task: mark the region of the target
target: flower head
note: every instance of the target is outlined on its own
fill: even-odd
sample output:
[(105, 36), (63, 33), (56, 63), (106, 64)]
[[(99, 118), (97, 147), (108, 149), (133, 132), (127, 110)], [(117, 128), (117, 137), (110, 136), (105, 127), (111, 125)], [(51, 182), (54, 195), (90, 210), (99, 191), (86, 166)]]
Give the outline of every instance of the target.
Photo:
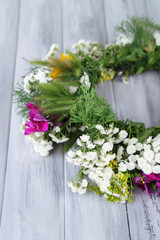
[(149, 174), (142, 174), (141, 177), (136, 176), (134, 177), (134, 181), (137, 185), (137, 186), (143, 190), (146, 190), (149, 195), (153, 194), (155, 192), (153, 188), (152, 187), (152, 183), (154, 183), (155, 182), (157, 187), (158, 193), (159, 196), (160, 194), (160, 174), (157, 174), (157, 175), (153, 173)]
[[(55, 66), (50, 74), (50, 77), (53, 78), (57, 78), (60, 74), (62, 71), (60, 68), (56, 67)], [(70, 55), (66, 55), (62, 53), (60, 56), (60, 58), (58, 58), (59, 63), (60, 62), (64, 62), (70, 60), (72, 60), (72, 57)]]
[(28, 103), (27, 106), (28, 109), (31, 109), (29, 114), (29, 118), (28, 122), (25, 123), (26, 129), (25, 128), (25, 133), (23, 134), (27, 135), (30, 134), (34, 132), (44, 132), (48, 130), (48, 121), (42, 114), (42, 112), (38, 106), (31, 104), (33, 103)]

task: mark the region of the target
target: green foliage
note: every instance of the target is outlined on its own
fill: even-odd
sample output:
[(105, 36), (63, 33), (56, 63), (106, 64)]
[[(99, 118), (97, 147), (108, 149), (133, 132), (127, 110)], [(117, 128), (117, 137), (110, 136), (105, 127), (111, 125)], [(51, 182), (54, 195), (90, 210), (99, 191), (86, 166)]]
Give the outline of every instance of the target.
[(105, 49), (104, 67), (111, 68), (117, 72), (123, 71), (124, 77), (126, 73), (129, 75), (138, 74), (145, 71), (152, 69), (160, 69), (160, 48), (156, 46), (155, 40), (152, 34), (156, 31), (160, 31), (160, 26), (154, 23), (152, 19), (148, 19), (147, 17), (135, 18), (137, 17), (133, 17), (123, 21), (117, 26), (117, 30), (128, 37), (133, 37), (133, 42), (124, 46), (112, 45)]
[(35, 98), (35, 102), (39, 105), (41, 109), (44, 109), (44, 114), (48, 115), (49, 116), (53, 116), (57, 114), (61, 114), (65, 116), (66, 118), (66, 114), (70, 112), (69, 111), (74, 103), (75, 96), (72, 95), (62, 84), (57, 81), (56, 81), (49, 83), (37, 84), (36, 87), (38, 89), (39, 93)]
[[(14, 99), (20, 114), (26, 117), (29, 111), (25, 105), (29, 102), (39, 105), (43, 110), (48, 119), (52, 120), (55, 115), (60, 114), (62, 121), (64, 118), (67, 124), (74, 123), (78, 125), (85, 125), (90, 126), (97, 124), (101, 124), (105, 126), (109, 123), (114, 121), (117, 126), (121, 129), (125, 129), (129, 133), (129, 137), (135, 136), (143, 143), (150, 135), (155, 136), (160, 132), (160, 128), (146, 128), (143, 123), (135, 123), (131, 121), (116, 121), (116, 117), (107, 101), (96, 94), (94, 88), (99, 82), (102, 77), (102, 73), (106, 74), (111, 70), (116, 73), (123, 71), (123, 76), (127, 76), (134, 74), (138, 74), (150, 69), (160, 69), (160, 47), (156, 46), (153, 34), (156, 30), (160, 31), (160, 27), (151, 20), (146, 17), (137, 18), (133, 17), (128, 19), (117, 26), (117, 30), (121, 33), (129, 37), (133, 37), (133, 42), (124, 46), (120, 46), (112, 44), (104, 50), (99, 44), (95, 44), (98, 48), (100, 54), (97, 56), (92, 53), (87, 54), (83, 53), (75, 54), (69, 51), (65, 51), (72, 58), (68, 59), (66, 58), (62, 59), (54, 57), (50, 57), (48, 61), (39, 60), (31, 61), (32, 66), (30, 69), (30, 73), (36, 74), (38, 68), (49, 70), (48, 73), (54, 68), (60, 69), (60, 73), (56, 76), (54, 80), (48, 83), (40, 84), (38, 82), (30, 83), (30, 93), (26, 93), (23, 88), (22, 84), (17, 85), (17, 87), (14, 91)], [(87, 90), (81, 87), (80, 86), (80, 79), (84, 72), (87, 73), (91, 82), (91, 90)], [(78, 130), (75, 134), (71, 134), (70, 139), (66, 145), (65, 149), (69, 148), (80, 134)], [(71, 86), (77, 86), (79, 88), (76, 94), (71, 94), (67, 88)]]
[(154, 42), (153, 33), (160, 30), (160, 26), (156, 24), (155, 24), (153, 20), (148, 18), (145, 16), (139, 18), (135, 17), (128, 18), (127, 20), (121, 22), (116, 28), (118, 31), (119, 32), (129, 37), (133, 37), (133, 46), (138, 48), (143, 48), (147, 47), (150, 42)]
[(49, 62), (50, 66), (54, 67), (52, 68), (57, 68), (61, 70), (60, 74), (56, 78), (56, 79), (60, 79), (64, 81), (74, 78), (74, 79), (79, 77), (81, 73), (81, 62), (78, 56), (77, 56), (73, 53), (69, 51), (66, 51), (67, 53), (71, 58), (72, 59), (67, 59), (67, 58), (62, 61), (58, 60), (60, 59), (55, 57), (50, 57)]
[(76, 141), (78, 137), (81, 137), (79, 136), (83, 133), (81, 131), (77, 131), (75, 132), (74, 132), (69, 135), (69, 139), (65, 145), (63, 149), (63, 152), (67, 152), (73, 145)]
[(128, 120), (126, 121), (117, 121), (115, 124), (116, 126), (122, 130), (126, 130), (127, 131), (129, 135), (128, 137), (130, 138), (134, 137), (138, 138), (140, 142), (145, 142), (150, 135), (155, 136), (159, 134), (160, 132), (160, 127), (156, 127), (146, 128), (144, 123), (130, 121)]
[(71, 117), (70, 119), (71, 123), (79, 123), (83, 125), (86, 125), (105, 124), (108, 122), (116, 121), (116, 116), (113, 112), (110, 105), (109, 105), (105, 99), (100, 96), (96, 95), (95, 89), (91, 89), (91, 91), (85, 90), (87, 89), (82, 88), (82, 92), (80, 97), (76, 100), (70, 111), (70, 115)]
[(80, 168), (78, 173), (73, 177), (71, 181), (77, 186), (78, 186), (80, 181), (82, 180), (84, 175), (83, 170), (84, 169)]
[(17, 107), (18, 113), (24, 117), (27, 117), (29, 113), (29, 109), (25, 106), (30, 102), (35, 103), (34, 98), (37, 96), (38, 92), (38, 91), (33, 88), (30, 89), (30, 93), (26, 93), (28, 92), (24, 91), (23, 84), (18, 83), (16, 88), (14, 89), (13, 94), (14, 101), (17, 105)]
[[(85, 71), (88, 75), (91, 82), (92, 87), (94, 87), (99, 83), (99, 79), (101, 74), (101, 67), (103, 63), (103, 61), (104, 61), (102, 57), (100, 58), (93, 58), (92, 56), (86, 55), (82, 58), (82, 69), (84, 73)], [(102, 49), (101, 50), (102, 52)]]
[(64, 59), (63, 61), (56, 57), (52, 56), (50, 57), (48, 61), (43, 61), (39, 60), (31, 61), (30, 63), (36, 66), (43, 67), (47, 67), (48, 70), (52, 71), (52, 69), (59, 69), (59, 74), (56, 76), (52, 78), (55, 80), (60, 82), (58, 83), (63, 83), (63, 85), (68, 86), (78, 86), (80, 85), (79, 80), (79, 76), (80, 78), (82, 68), (81, 67), (81, 62), (78, 56), (69, 51), (67, 51), (67, 53), (70, 57), (71, 55), (71, 59)]
[(42, 66), (46, 66), (51, 67), (51, 66), (48, 61), (42, 60), (36, 59), (38, 60), (29, 61), (30, 64), (33, 65), (41, 67)]

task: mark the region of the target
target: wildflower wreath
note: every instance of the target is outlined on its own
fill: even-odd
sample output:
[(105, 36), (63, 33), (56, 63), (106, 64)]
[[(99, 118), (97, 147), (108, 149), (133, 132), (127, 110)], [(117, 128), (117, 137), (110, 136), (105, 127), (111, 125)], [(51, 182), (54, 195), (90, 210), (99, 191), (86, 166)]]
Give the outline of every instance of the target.
[(139, 18), (133, 17), (121, 23), (117, 28), (120, 34), (115, 42), (104, 46), (98, 43), (88, 42), (81, 40), (73, 46), (74, 52), (69, 51), (57, 57), (59, 46), (53, 43), (47, 56), (42, 60), (31, 61), (31, 66), (29, 75), (25, 76), (23, 82), (16, 87), (14, 94), (20, 113), (24, 118), (21, 128), (24, 134), (29, 141), (33, 143), (35, 151), (40, 153), (42, 156), (46, 156), (56, 143), (66, 143), (64, 147), (64, 151), (69, 151), (67, 157), (68, 162), (73, 164), (79, 166), (79, 173), (68, 184), (72, 191), (82, 194), (91, 189), (99, 195), (103, 195), (109, 201), (120, 202), (131, 201), (133, 195), (132, 192), (134, 183), (150, 194), (156, 192), (160, 196), (160, 127), (146, 128), (144, 123), (140, 123), (129, 121), (119, 121), (106, 100), (96, 94), (95, 87), (98, 83), (112, 79), (116, 76), (123, 82), (128, 82), (129, 76), (133, 74), (137, 74), (152, 69), (160, 69), (160, 26), (155, 24), (153, 21), (145, 17)]

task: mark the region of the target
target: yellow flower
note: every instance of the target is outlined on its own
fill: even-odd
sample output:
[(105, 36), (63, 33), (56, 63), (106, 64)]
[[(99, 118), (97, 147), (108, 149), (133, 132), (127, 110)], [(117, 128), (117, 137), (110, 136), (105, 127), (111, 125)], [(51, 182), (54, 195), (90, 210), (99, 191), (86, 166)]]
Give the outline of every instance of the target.
[[(55, 66), (50, 74), (50, 77), (53, 78), (57, 78), (62, 71), (60, 68), (56, 67)], [(66, 55), (62, 53), (60, 56), (61, 57), (57, 60), (61, 62), (62, 62), (66, 60), (72, 60), (72, 57), (70, 55)]]
[(110, 80), (114, 78), (115, 76), (115, 71), (111, 70), (113, 69), (106, 70), (108, 69), (102, 69), (101, 74), (99, 81), (102, 82)]
[(115, 160), (111, 160), (109, 164), (108, 163), (108, 167), (111, 167), (113, 170), (117, 165), (117, 161)]
[(59, 61), (63, 62), (65, 60), (71, 60), (73, 58), (69, 55), (66, 55), (62, 53), (60, 56)]
[(62, 71), (58, 68), (54, 67), (51, 73), (50, 72), (50, 77), (53, 78), (57, 78), (61, 72)]

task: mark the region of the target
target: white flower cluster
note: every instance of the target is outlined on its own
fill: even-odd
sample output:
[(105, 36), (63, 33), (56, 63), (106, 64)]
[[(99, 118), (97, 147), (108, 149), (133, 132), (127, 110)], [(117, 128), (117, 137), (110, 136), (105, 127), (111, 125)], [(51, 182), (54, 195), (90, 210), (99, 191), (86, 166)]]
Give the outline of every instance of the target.
[(113, 147), (112, 136), (118, 132), (119, 130), (118, 128), (114, 128), (112, 124), (110, 127), (112, 128), (105, 130), (102, 125), (97, 125), (94, 127), (98, 130), (99, 134), (103, 134), (104, 135), (104, 139), (98, 138), (93, 139), (95, 140), (91, 140), (89, 135), (85, 134), (84, 134), (78, 139), (77, 140), (77, 145), (74, 149), (69, 151), (68, 154), (67, 159), (69, 162), (79, 166), (83, 168), (84, 170), (84, 174), (88, 175), (89, 178), (99, 186), (101, 191), (110, 194), (114, 194), (109, 191), (108, 188), (110, 185), (110, 181), (112, 177), (114, 174), (114, 172), (111, 167), (108, 167), (109, 162), (115, 159), (116, 155), (112, 153)]
[(49, 60), (50, 57), (55, 57), (56, 56), (58, 51), (59, 51), (59, 46), (56, 44), (52, 44), (49, 51), (45, 57), (44, 60)]
[[(89, 89), (91, 85), (91, 82), (90, 82), (88, 74), (85, 72), (84, 73), (82, 77), (81, 77), (79, 81), (83, 87), (85, 87)], [(75, 86), (67, 86), (66, 88), (69, 90), (71, 94), (72, 94), (76, 93), (79, 87)]]
[[(40, 132), (36, 132), (28, 135), (25, 135), (26, 139), (30, 141), (33, 144), (35, 152), (37, 152), (42, 156), (48, 156), (50, 151), (54, 148), (53, 147), (52, 141), (46, 141), (44, 138), (44, 133)], [(25, 124), (26, 120), (23, 120), (21, 127), (21, 130), (24, 134), (25, 128)]]
[(79, 40), (78, 43), (75, 44), (71, 47), (74, 49), (75, 53), (78, 53), (76, 54), (81, 55), (81, 53), (86, 54), (88, 54), (94, 56), (99, 56), (103, 53), (100, 50), (99, 44), (98, 42), (86, 41), (82, 39), (83, 40)]
[(80, 82), (82, 86), (89, 88), (90, 88), (91, 84), (91, 82), (90, 82), (88, 74), (85, 72), (84, 71), (84, 75), (80, 78)]
[[(119, 170), (123, 172), (127, 171), (128, 170), (138, 169), (142, 171), (145, 174), (155, 173), (156, 174), (160, 173), (160, 135), (159, 135), (153, 139), (151, 138), (153, 137), (149, 137), (145, 143), (140, 143), (137, 138), (132, 138), (130, 139), (126, 138), (122, 141), (125, 145), (125, 147), (121, 147), (120, 152), (118, 156), (119, 166)], [(127, 152), (127, 158), (124, 158), (124, 154), (125, 156)]]
[[(51, 133), (49, 133), (50, 138), (51, 136), (52, 141), (57, 143), (61, 143), (65, 142), (69, 140), (70, 139), (61, 134), (61, 130), (60, 127), (56, 126), (57, 127), (54, 127)], [(61, 137), (59, 136), (62, 135)]]
[[(49, 75), (49, 71), (45, 70), (38, 69), (38, 72), (34, 74), (32, 73), (24, 78), (24, 90), (28, 93), (30, 93), (31, 82), (32, 83), (34, 82), (37, 81), (41, 84), (42, 83), (47, 83), (47, 82), (52, 80), (52, 79)], [(49, 60), (50, 57), (56, 56), (56, 55), (59, 50), (59, 46), (56, 44), (52, 44), (48, 53), (45, 57), (44, 60)], [(73, 91), (73, 89), (70, 90)]]
[(40, 68), (36, 74), (32, 74), (32, 73), (24, 78), (24, 90), (28, 93), (30, 93), (31, 84), (36, 81), (38, 81), (40, 84), (45, 83), (46, 83), (52, 79), (49, 76), (48, 71), (42, 71)]
[(153, 35), (155, 39), (157, 47), (158, 46), (160, 46), (160, 32), (158, 31), (156, 31)]
[(78, 181), (78, 183), (71, 182), (73, 181), (68, 182), (68, 187), (70, 187), (72, 191), (72, 192), (82, 194), (86, 193), (87, 189), (88, 183), (86, 179), (81, 180), (83, 181)]
[[(101, 191), (107, 194), (115, 196), (121, 198), (122, 203), (125, 200), (123, 195), (122, 197), (116, 193), (112, 192), (107, 188), (109, 188), (114, 177), (117, 172), (120, 174), (129, 171), (136, 169), (142, 170), (145, 174), (149, 174), (152, 172), (156, 173), (160, 173), (160, 135), (153, 139), (150, 136), (144, 144), (140, 143), (137, 138), (127, 138), (128, 134), (125, 130), (121, 130), (113, 125), (106, 129), (101, 125), (97, 125), (94, 127), (98, 130), (96, 134), (91, 138), (88, 134), (84, 134), (77, 139), (77, 143), (73, 149), (68, 152), (67, 161), (82, 168), (85, 175), (95, 183), (97, 184)], [(116, 171), (115, 173), (115, 167), (112, 167), (112, 162), (117, 162)]]
[(68, 86), (67, 88), (71, 94), (73, 94), (77, 92), (78, 88), (79, 87), (73, 86)]
[(129, 37), (123, 34), (122, 34), (118, 36), (116, 42), (115, 43), (116, 45), (120, 45), (124, 46), (133, 42), (133, 38), (131, 37)]

